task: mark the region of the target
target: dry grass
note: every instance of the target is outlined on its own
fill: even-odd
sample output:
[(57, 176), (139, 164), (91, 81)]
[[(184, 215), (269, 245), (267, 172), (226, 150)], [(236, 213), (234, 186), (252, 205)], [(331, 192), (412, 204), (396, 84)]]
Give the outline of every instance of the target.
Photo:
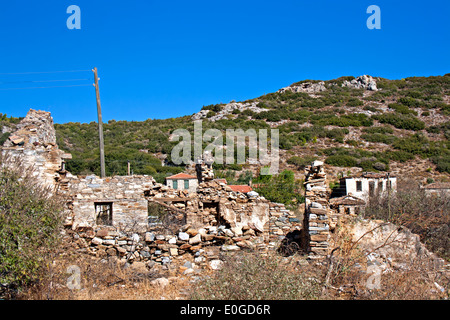
[[(379, 265), (371, 270), (367, 258), (367, 253), (351, 238), (350, 225), (347, 224), (339, 229), (333, 237), (335, 249), (328, 260), (327, 271), (323, 293), (323, 298), (331, 299), (380, 300), (415, 300), (448, 299), (450, 295), (450, 280), (448, 272), (444, 272), (433, 264), (431, 260), (424, 258), (417, 258), (413, 259), (400, 252), (390, 257), (394, 261), (403, 261), (403, 264), (396, 264)], [(374, 288), (369, 285), (379, 284)]]
[[(122, 263), (113, 259), (107, 260), (76, 253), (59, 255), (48, 268), (47, 277), (39, 283), (29, 288), (18, 298), (29, 300), (159, 300), (164, 299), (169, 300), (184, 299), (184, 291), (189, 285), (190, 277), (175, 277), (175, 271), (170, 271), (164, 274), (150, 271), (145, 268), (136, 268), (130, 267), (124, 268)], [(73, 274), (68, 271), (69, 266), (77, 266), (80, 271), (80, 288), (69, 289), (68, 284)], [(162, 277), (168, 279), (169, 283), (165, 286), (152, 284), (152, 280)]]
[(221, 269), (211, 276), (207, 277), (196, 283), (191, 292), (190, 299), (201, 300), (211, 299), (218, 300), (291, 300), (318, 299), (320, 295), (320, 290), (323, 277), (323, 273), (319, 267), (309, 264), (300, 256), (283, 257), (275, 252), (265, 254), (251, 251), (247, 252), (241, 252), (229, 254), (224, 257), (224, 263)]

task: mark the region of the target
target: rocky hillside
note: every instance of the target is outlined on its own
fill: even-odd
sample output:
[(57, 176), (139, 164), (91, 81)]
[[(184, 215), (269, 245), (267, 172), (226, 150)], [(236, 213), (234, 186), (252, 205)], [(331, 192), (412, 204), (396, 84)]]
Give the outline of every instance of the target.
[[(300, 178), (305, 164), (314, 159), (324, 160), (333, 180), (340, 172), (377, 171), (390, 171), (400, 175), (412, 175), (422, 180), (448, 180), (450, 176), (450, 154), (449, 147), (450, 127), (450, 73), (444, 76), (414, 77), (398, 80), (391, 80), (369, 76), (353, 77), (343, 77), (329, 81), (305, 80), (252, 100), (205, 106), (195, 115), (161, 120), (148, 120), (140, 122), (110, 121), (104, 125), (107, 174), (126, 174), (128, 160), (135, 174), (150, 174), (162, 182), (165, 176), (183, 171), (185, 167), (178, 167), (171, 164), (170, 151), (176, 143), (169, 140), (171, 133), (180, 127), (193, 131), (193, 120), (203, 119), (203, 130), (214, 128), (221, 130), (242, 128), (247, 129), (278, 128), (280, 133), (281, 169), (291, 169)], [(77, 174), (99, 173), (97, 130), (96, 124), (67, 123), (56, 125), (58, 145), (64, 150), (73, 154), (73, 159), (68, 164), (68, 169)], [(228, 170), (227, 178), (257, 175), (259, 165), (216, 165), (215, 170)], [(2, 132), (5, 140), (14, 120), (2, 119)]]
[(450, 86), (450, 74), (441, 77), (413, 78), (393, 80), (363, 76), (357, 78), (345, 77), (328, 81), (302, 81), (252, 100), (222, 105), (205, 106), (200, 112), (193, 115), (191, 119), (206, 119), (220, 125), (230, 121), (263, 121), (269, 126), (280, 130), (280, 142), (282, 158), (286, 168), (300, 169), (313, 158), (324, 160), (337, 173), (341, 171), (391, 171), (401, 175), (414, 173), (424, 178), (435, 179), (446, 179), (450, 170), (449, 146), (450, 128), (449, 116)]

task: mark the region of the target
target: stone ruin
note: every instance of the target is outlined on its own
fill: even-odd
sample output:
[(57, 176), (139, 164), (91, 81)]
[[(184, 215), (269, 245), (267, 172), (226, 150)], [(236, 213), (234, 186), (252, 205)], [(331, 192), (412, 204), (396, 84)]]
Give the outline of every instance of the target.
[(314, 161), (311, 165), (305, 168), (305, 206), (304, 223), (306, 238), (306, 251), (315, 254), (313, 255), (323, 256), (328, 254), (330, 235), (330, 207), (329, 200), (331, 192), (327, 187), (326, 180), (326, 175), (323, 166), (323, 162), (319, 161)]
[[(151, 176), (119, 176), (100, 178), (94, 175), (86, 176), (73, 176), (65, 169), (64, 160), (71, 157), (58, 149), (51, 115), (46, 112), (30, 110), (3, 148), (2, 153), (8, 161), (3, 165), (16, 165), (19, 158), (33, 170), (37, 180), (53, 188), (54, 192), (65, 197), (67, 218), (65, 225), (65, 238), (77, 251), (101, 258), (114, 257), (120, 261), (149, 268), (166, 269), (176, 265), (185, 274), (194, 272), (196, 268), (217, 269), (221, 264), (222, 255), (229, 251), (252, 250), (262, 251), (277, 250), (288, 255), (300, 250), (314, 257), (322, 258), (329, 254), (331, 234), (340, 217), (348, 214), (338, 206), (350, 204), (346, 202), (333, 203), (330, 199), (331, 191), (327, 186), (323, 162), (315, 161), (305, 169), (305, 213), (302, 221), (282, 204), (271, 202), (254, 192), (245, 193), (235, 191), (222, 180), (214, 178), (212, 169), (206, 155), (196, 164), (197, 172), (201, 181), (196, 191), (176, 190), (157, 182)], [(399, 233), (398, 253), (407, 249), (413, 252), (425, 252), (416, 235), (411, 243), (409, 233)], [(386, 228), (376, 228), (381, 233), (364, 240), (377, 247), (391, 236), (396, 227), (388, 224)], [(368, 222), (367, 226), (353, 227), (354, 238), (366, 233), (379, 222)], [(383, 263), (388, 264), (393, 254), (387, 250), (378, 252)], [(375, 259), (373, 252), (367, 258)]]
[(327, 185), (327, 179), (323, 162), (315, 161), (305, 169), (305, 212), (301, 220), (282, 204), (272, 202), (254, 192), (247, 193), (235, 191), (223, 180), (215, 179), (210, 154), (204, 154), (195, 164), (199, 185), (195, 192), (176, 190), (157, 182), (150, 176), (117, 176), (101, 178), (94, 175), (84, 176), (74, 176), (65, 169), (64, 161), (71, 156), (58, 149), (52, 117), (48, 112), (30, 110), (1, 150), (8, 161), (7, 165), (15, 165), (17, 159), (21, 158), (23, 163), (32, 169), (37, 180), (53, 188), (54, 192), (66, 197), (66, 234), (70, 236), (76, 249), (99, 257), (113, 256), (128, 262), (142, 262), (146, 264), (164, 266), (190, 256), (199, 267), (215, 265), (222, 252), (250, 249), (262, 251), (283, 249), (283, 246), (296, 245), (284, 253), (291, 253), (299, 251), (308, 253), (310, 257), (324, 257), (329, 254), (331, 235), (341, 216), (346, 216), (346, 206), (361, 204), (346, 201), (336, 202), (330, 201), (331, 191)]
[(65, 159), (71, 159), (71, 155), (61, 151), (56, 143), (56, 133), (53, 126), (53, 120), (49, 112), (42, 111), (30, 110), (27, 115), (17, 126), (17, 130), (11, 134), (2, 147), (3, 162), (11, 166), (17, 166), (18, 159), (21, 159), (21, 163), (24, 167), (23, 170), (31, 169), (33, 176), (44, 185), (54, 187), (57, 180), (61, 179), (60, 170), (65, 170), (61, 166)]
[[(94, 175), (84, 176), (75, 176), (66, 170), (64, 161), (72, 156), (60, 150), (56, 143), (56, 135), (50, 113), (41, 111), (30, 110), (2, 149), (2, 153), (8, 160), (7, 165), (16, 165), (20, 161), (32, 169), (37, 181), (41, 182), (66, 199), (66, 234), (70, 236), (75, 247), (82, 252), (101, 257), (114, 256), (129, 262), (135, 261), (164, 265), (183, 255), (188, 254), (205, 264), (223, 251), (234, 251), (250, 248), (257, 250), (276, 250), (287, 234), (301, 230), (301, 221), (281, 204), (271, 202), (254, 192), (246, 193), (235, 191), (222, 181), (214, 179), (211, 160), (206, 153), (196, 164), (199, 186), (195, 193), (184, 190), (175, 190), (157, 182), (150, 176), (118, 176), (101, 178)], [(156, 206), (159, 216), (148, 215), (151, 206)]]

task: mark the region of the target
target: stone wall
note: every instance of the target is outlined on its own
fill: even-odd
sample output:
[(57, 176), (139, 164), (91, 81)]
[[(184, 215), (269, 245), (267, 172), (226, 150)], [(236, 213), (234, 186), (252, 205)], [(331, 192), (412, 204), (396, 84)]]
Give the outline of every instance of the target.
[(63, 159), (71, 158), (70, 154), (65, 153), (59, 149), (56, 143), (56, 134), (53, 125), (53, 120), (49, 112), (41, 111), (30, 109), (26, 116), (17, 126), (17, 130), (12, 133), (2, 148), (2, 153), (5, 165), (14, 166), (23, 165), (25, 169), (31, 169), (33, 176), (45, 186), (49, 186), (55, 189), (61, 177), (59, 173)]
[(76, 177), (69, 180), (67, 194), (71, 199), (69, 208), (72, 228), (75, 229), (79, 227), (97, 226), (97, 218), (96, 205), (112, 203), (112, 226), (123, 228), (134, 228), (138, 231), (146, 231), (148, 222), (148, 202), (144, 196), (144, 191), (149, 189), (156, 185), (155, 180), (149, 176), (117, 176), (103, 179), (93, 175), (84, 178)]
[(306, 250), (314, 255), (321, 256), (327, 255), (329, 246), (330, 234), (330, 209), (329, 200), (331, 192), (327, 187), (326, 182), (326, 175), (323, 168), (323, 163), (319, 161), (315, 161), (309, 166), (305, 168), (305, 212), (304, 221), (306, 241)]
[(250, 223), (246, 225), (232, 227), (223, 225), (213, 226), (209, 225), (201, 228), (195, 228), (189, 224), (182, 225), (174, 233), (156, 225), (150, 226), (147, 232), (136, 233), (111, 227), (100, 226), (90, 227), (79, 227), (75, 230), (71, 230), (76, 245), (80, 251), (99, 257), (115, 256), (130, 263), (137, 262), (143, 262), (149, 267), (159, 266), (164, 267), (175, 264), (180, 261), (192, 260), (193, 264), (201, 268), (214, 268), (221, 263), (220, 258), (223, 253), (248, 249), (264, 251), (278, 249), (281, 242), (290, 231), (300, 229), (298, 218), (293, 218), (289, 211), (285, 209), (284, 205), (265, 202), (270, 208), (271, 218), (267, 222), (262, 230), (254, 224)]

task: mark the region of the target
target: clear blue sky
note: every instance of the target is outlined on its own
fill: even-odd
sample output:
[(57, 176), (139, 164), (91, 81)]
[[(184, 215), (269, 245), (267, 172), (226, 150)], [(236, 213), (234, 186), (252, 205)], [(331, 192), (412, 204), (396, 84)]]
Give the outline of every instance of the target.
[[(257, 0), (197, 0), (193, 1), (133, 0), (126, 1), (106, 0), (57, 0), (27, 1), (1, 1), (0, 8), (0, 112), (15, 116), (24, 116), (29, 108), (51, 111), (56, 123), (97, 121), (95, 91), (92, 86), (19, 90), (1, 90), (7, 88), (88, 84), (93, 82), (92, 72), (12, 75), (8, 73), (78, 70), (88, 70), (98, 66), (104, 122), (111, 119), (140, 121), (150, 118), (167, 118), (193, 114), (204, 105), (249, 99), (277, 90), (294, 82), (306, 79), (328, 80), (342, 76), (367, 74), (393, 79), (415, 76), (443, 75), (450, 72), (450, 0), (406, 1), (380, 0), (319, 0), (271, 1)], [(367, 9), (373, 3), (381, 8), (381, 30), (370, 30), (366, 27)], [(68, 5), (79, 5), (81, 12), (81, 30), (69, 30), (66, 25)], [(88, 79), (75, 81), (33, 82), (28, 81), (65, 80)]]

